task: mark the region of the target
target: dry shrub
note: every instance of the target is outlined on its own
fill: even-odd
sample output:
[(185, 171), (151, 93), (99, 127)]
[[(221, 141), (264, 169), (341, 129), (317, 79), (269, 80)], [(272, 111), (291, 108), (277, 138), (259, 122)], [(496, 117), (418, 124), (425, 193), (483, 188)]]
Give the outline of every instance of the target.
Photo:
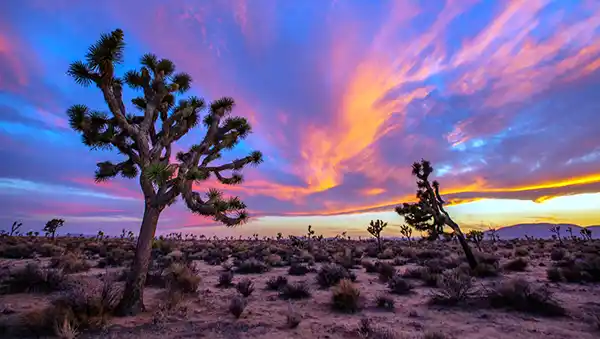
[(376, 262), (375, 266), (377, 271), (378, 272), (380, 281), (385, 282), (386, 282), (396, 275), (396, 269), (391, 264), (383, 262)]
[(373, 326), (371, 321), (367, 318), (362, 318), (359, 323), (359, 327), (355, 330), (360, 338), (369, 339), (395, 339), (399, 336), (392, 330), (388, 328)]
[(332, 292), (332, 305), (333, 309), (344, 312), (350, 313), (354, 313), (360, 309), (360, 291), (353, 285), (352, 281), (346, 279), (342, 279), (335, 287)]
[(389, 311), (393, 311), (395, 307), (395, 304), (394, 299), (387, 295), (383, 294), (376, 296), (376, 307), (382, 309)]
[(26, 266), (10, 272), (7, 280), (3, 284), (5, 285), (6, 293), (21, 293), (25, 292), (40, 293), (49, 293), (60, 290), (65, 287), (65, 276), (61, 270), (49, 269), (43, 269), (36, 263), (28, 263)]
[(394, 275), (388, 282), (388, 289), (389, 287), (391, 293), (401, 295), (409, 294), (413, 289), (413, 287), (411, 283), (405, 279), (398, 275)]
[(560, 248), (555, 248), (551, 250), (550, 256), (551, 260), (555, 261), (559, 261), (564, 259), (566, 257), (567, 253), (564, 249)]
[(514, 279), (500, 284), (489, 290), (486, 297), (491, 307), (498, 308), (503, 308), (518, 311), (546, 316), (562, 316), (566, 314), (566, 310), (554, 299), (552, 294), (545, 286), (534, 286), (530, 283), (522, 279)]
[(319, 270), (316, 277), (317, 282), (321, 287), (325, 288), (333, 286), (337, 284), (344, 279), (355, 281), (357, 277), (351, 272), (345, 268), (337, 264), (324, 264)]
[(234, 315), (235, 319), (240, 318), (240, 317), (244, 310), (247, 304), (246, 299), (242, 297), (235, 295), (232, 299), (229, 306), (229, 312)]
[(505, 270), (512, 271), (516, 271), (520, 272), (525, 271), (528, 265), (528, 261), (521, 257), (519, 257), (506, 263), (503, 267)]
[(176, 263), (171, 264), (165, 271), (163, 274), (164, 275), (167, 289), (174, 291), (180, 291), (183, 293), (194, 293), (197, 289), (201, 279), (197, 274), (197, 270), (192, 263)]
[(266, 283), (266, 289), (269, 290), (277, 291), (279, 290), (283, 287), (288, 284), (288, 279), (284, 276), (276, 276), (278, 277), (273, 277), (269, 279)]
[(217, 287), (227, 288), (233, 286), (232, 280), (233, 280), (234, 275), (232, 271), (227, 271), (220, 273), (218, 282)]
[(269, 270), (269, 266), (263, 262), (253, 258), (247, 260), (240, 262), (235, 272), (239, 274), (258, 274), (263, 273)]
[(254, 290), (254, 285), (253, 283), (250, 279), (246, 278), (240, 281), (236, 286), (237, 291), (243, 296), (246, 297), (250, 296)]
[(284, 285), (284, 286), (280, 288), (280, 297), (284, 299), (303, 299), (310, 298), (311, 294), (309, 286), (306, 282), (300, 281), (302, 282), (288, 283)]
[(50, 264), (50, 268), (57, 268), (63, 270), (63, 272), (67, 274), (87, 271), (90, 269), (90, 265), (86, 260), (79, 257), (73, 253), (68, 253), (64, 255), (52, 257)]
[(438, 279), (438, 287), (439, 289), (432, 294), (430, 302), (437, 305), (456, 305), (465, 302), (474, 295), (473, 278), (465, 273), (460, 269), (453, 269), (442, 272)]
[(290, 303), (288, 307), (288, 310), (286, 314), (286, 323), (287, 327), (292, 329), (297, 328), (302, 320), (302, 316), (297, 312), (294, 309), (291, 303)]

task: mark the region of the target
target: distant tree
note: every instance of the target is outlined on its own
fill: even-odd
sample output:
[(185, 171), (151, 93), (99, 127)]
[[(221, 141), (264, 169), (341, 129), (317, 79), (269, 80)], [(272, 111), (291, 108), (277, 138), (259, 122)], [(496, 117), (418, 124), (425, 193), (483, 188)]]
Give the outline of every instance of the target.
[(407, 224), (404, 224), (400, 226), (400, 233), (406, 238), (409, 243), (411, 242), (412, 232), (413, 230), (411, 226)]
[(444, 226), (449, 226), (454, 232), (462, 247), (470, 267), (473, 269), (477, 266), (477, 262), (465, 237), (457, 223), (453, 221), (443, 206), (445, 202), (442, 198), (439, 192), (439, 184), (436, 180), (431, 183), (429, 178), (434, 170), (429, 161), (421, 160), (421, 162), (415, 162), (412, 167), (412, 174), (417, 177), (417, 197), (418, 201), (415, 203), (405, 203), (396, 207), (395, 211), (405, 219), (408, 224), (418, 230), (427, 232), (429, 240), (433, 240), (438, 239), (443, 232)]
[(277, 235), (276, 239), (279, 241), (283, 238), (283, 236), (281, 232), (278, 232)]
[(467, 233), (467, 240), (468, 240), (474, 243), (477, 247), (480, 252), (481, 250), (481, 242), (482, 242), (484, 238), (484, 234), (482, 231), (478, 230), (472, 230)]
[(562, 246), (562, 240), (560, 230), (561, 230), (561, 226), (560, 225), (556, 225), (550, 228), (550, 232), (555, 233), (551, 236), (556, 240), (557, 239)]
[(97, 234), (97, 239), (100, 240), (104, 239), (104, 232), (100, 230), (99, 230)]
[(381, 253), (383, 249), (382, 250), (381, 234), (384, 229), (387, 225), (387, 222), (383, 222), (382, 220), (377, 220), (375, 221), (371, 220), (367, 230), (376, 240), (377, 242), (378, 252)]
[(576, 240), (577, 238), (578, 237), (574, 236), (572, 227), (570, 226), (568, 226), (567, 229), (566, 229), (570, 236), (571, 241), (572, 240)]
[(499, 240), (499, 237), (497, 229), (493, 228), (489, 228), (487, 232), (487, 234), (491, 241), (494, 243)]
[(19, 232), (20, 229), (22, 225), (22, 222), (14, 221), (11, 227), (11, 229), (9, 235), (12, 236)]
[[(226, 97), (219, 99), (208, 105), (201, 98), (191, 97), (177, 101), (176, 96), (186, 93), (190, 88), (192, 80), (187, 73), (176, 73), (174, 63), (167, 59), (159, 59), (155, 54), (146, 54), (141, 59), (141, 69), (128, 71), (121, 77), (117, 76), (115, 66), (123, 62), (125, 44), (123, 31), (118, 29), (108, 34), (103, 34), (98, 41), (89, 48), (84, 61), (78, 61), (71, 64), (67, 73), (81, 86), (95, 85), (102, 93), (111, 115), (93, 110), (84, 105), (75, 105), (67, 110), (71, 127), (82, 135), (83, 143), (93, 149), (117, 149), (126, 159), (116, 164), (108, 161), (97, 163), (96, 181), (103, 181), (120, 175), (126, 178), (138, 178), (144, 198), (144, 212), (133, 263), (125, 285), (123, 297), (118, 306), (118, 312), (124, 315), (133, 315), (143, 310), (143, 289), (146, 280), (152, 244), (160, 214), (180, 196), (190, 210), (200, 215), (209, 217), (228, 226), (239, 225), (249, 219), (245, 204), (238, 197), (224, 198), (222, 192), (215, 189), (207, 189), (206, 198), (192, 188), (213, 176), (224, 185), (242, 184), (243, 178), (240, 171), (249, 164), (258, 164), (262, 162), (262, 154), (257, 151), (243, 158), (219, 165), (212, 165), (213, 161), (221, 158), (223, 151), (232, 149), (252, 131), (246, 118), (229, 116), (234, 106), (234, 100)], [(204, 137), (187, 150), (178, 152), (173, 163), (172, 146), (201, 122), (206, 126)], [(131, 99), (132, 104), (142, 113), (137, 115), (127, 112), (123, 94), (124, 85), (142, 92), (142, 96)], [(208, 113), (202, 118), (200, 113), (208, 107)]]
[(587, 228), (582, 228), (580, 231), (581, 236), (586, 240), (588, 241), (592, 240), (592, 231)]
[(47, 222), (44, 227), (43, 230), (46, 234), (46, 236), (51, 236), (51, 239), (54, 240), (57, 229), (63, 226), (65, 222), (65, 220), (56, 218)]

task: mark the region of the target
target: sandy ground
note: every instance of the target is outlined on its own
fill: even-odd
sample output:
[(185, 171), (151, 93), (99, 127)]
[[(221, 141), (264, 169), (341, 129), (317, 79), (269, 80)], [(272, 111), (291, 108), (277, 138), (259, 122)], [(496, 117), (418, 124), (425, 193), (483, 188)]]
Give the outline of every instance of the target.
[[(320, 289), (315, 282), (315, 272), (302, 276), (291, 276), (287, 274), (288, 267), (274, 268), (263, 274), (235, 275), (234, 283), (245, 277), (251, 278), (255, 285), (255, 291), (248, 299), (248, 305), (240, 319), (235, 319), (228, 311), (229, 301), (238, 293), (235, 288), (216, 288), (221, 266), (208, 266), (202, 262), (196, 262), (202, 278), (197, 295), (188, 298), (174, 311), (157, 315), (163, 292), (159, 289), (149, 288), (145, 290), (145, 303), (149, 311), (136, 317), (113, 318), (109, 326), (102, 332), (88, 332), (81, 334), (79, 338), (226, 338), (230, 339), (245, 338), (311, 338), (360, 338), (357, 329), (360, 319), (366, 317), (376, 326), (393, 330), (398, 338), (421, 338), (428, 332), (441, 332), (448, 338), (509, 338), (513, 339), (548, 338), (600, 338), (600, 333), (594, 328), (587, 314), (600, 311), (600, 285), (560, 284), (549, 283), (546, 279), (546, 267), (541, 267), (534, 260), (526, 272), (505, 273), (499, 278), (477, 280), (480, 287), (496, 280), (519, 276), (539, 284), (548, 284), (561, 304), (569, 310), (569, 316), (562, 318), (546, 318), (499, 310), (434, 307), (426, 304), (432, 289), (418, 285), (411, 295), (401, 296), (389, 294), (385, 284), (379, 282), (377, 275), (366, 273), (363, 268), (354, 270), (357, 276), (356, 284), (364, 299), (364, 309), (357, 314), (345, 314), (334, 312), (330, 307), (331, 291)], [(286, 301), (279, 298), (277, 292), (265, 290), (267, 279), (279, 275), (287, 276), (289, 282), (306, 281), (311, 285), (312, 296), (309, 300)], [(16, 312), (22, 312), (47, 305), (50, 296), (31, 294), (0, 295), (0, 306)], [(394, 312), (387, 312), (374, 308), (374, 301), (377, 295), (385, 293), (393, 297), (396, 305)], [(291, 308), (302, 316), (302, 321), (296, 329), (286, 328), (286, 316)], [(25, 261), (2, 260), (0, 267), (23, 264)], [(92, 276), (104, 273), (104, 269), (93, 269), (80, 275)], [(404, 271), (408, 266), (397, 267), (399, 272)]]

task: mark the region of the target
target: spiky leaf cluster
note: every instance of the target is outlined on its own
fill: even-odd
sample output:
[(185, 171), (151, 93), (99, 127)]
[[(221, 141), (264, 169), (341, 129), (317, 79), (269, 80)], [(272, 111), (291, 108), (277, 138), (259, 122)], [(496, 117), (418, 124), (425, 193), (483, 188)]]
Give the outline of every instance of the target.
[(371, 220), (367, 230), (373, 237), (378, 238), (379, 238), (381, 233), (386, 226), (387, 226), (387, 222), (383, 222), (382, 220), (377, 220), (375, 221)]
[[(89, 48), (84, 60), (72, 63), (67, 73), (80, 85), (87, 86), (94, 84), (100, 89), (108, 106), (109, 113), (93, 110), (84, 105), (75, 105), (68, 109), (67, 113), (71, 127), (81, 134), (83, 142), (92, 149), (116, 149), (125, 156), (124, 161), (117, 163), (106, 161), (97, 164), (96, 180), (101, 181), (116, 177), (135, 178), (141, 173), (140, 182), (144, 196), (152, 206), (161, 209), (173, 203), (178, 196), (182, 197), (189, 209), (198, 214), (211, 217), (228, 225), (235, 225), (247, 220), (246, 206), (236, 197), (224, 199), (220, 192), (209, 190), (204, 196), (193, 190), (195, 184), (213, 177), (223, 184), (232, 185), (243, 183), (241, 171), (246, 165), (255, 165), (262, 162), (262, 154), (256, 151), (243, 158), (219, 165), (212, 165), (213, 161), (221, 158), (223, 151), (232, 149), (251, 132), (251, 126), (245, 118), (229, 116), (235, 105), (233, 98), (224, 97), (208, 104), (202, 99), (192, 96), (180, 100), (176, 96), (184, 94), (191, 88), (192, 79), (189, 74), (176, 71), (175, 63), (167, 59), (162, 59), (153, 54), (144, 54), (140, 60), (141, 68), (124, 72), (122, 77), (117, 76), (115, 66), (123, 62), (125, 44), (123, 31), (119, 29), (103, 36)], [(172, 159), (172, 145), (202, 122), (206, 130), (204, 137), (186, 151), (181, 151)], [(139, 96), (132, 99), (130, 104), (138, 111), (133, 114), (127, 111), (123, 98), (123, 85), (139, 92)]]

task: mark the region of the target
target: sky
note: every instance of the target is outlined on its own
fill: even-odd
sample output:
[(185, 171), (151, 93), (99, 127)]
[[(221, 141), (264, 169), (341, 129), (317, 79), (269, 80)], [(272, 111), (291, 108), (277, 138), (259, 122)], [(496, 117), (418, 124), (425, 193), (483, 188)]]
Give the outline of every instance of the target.
[[(132, 0), (128, 1), (6, 0), (0, 6), (0, 227), (6, 230), (15, 219), (23, 222), (23, 231), (40, 230), (48, 219), (65, 218), (63, 233), (115, 234), (124, 229), (138, 231), (144, 204), (137, 180), (118, 179), (98, 185), (93, 181), (96, 162), (121, 159), (117, 153), (87, 150), (79, 135), (69, 129), (65, 111), (72, 104), (85, 104), (99, 110), (108, 110), (97, 87), (81, 88), (65, 74), (70, 62), (81, 59), (99, 35), (121, 27), (127, 43), (124, 63), (117, 68), (119, 73), (139, 67), (140, 56), (149, 52), (174, 61), (178, 70), (190, 73), (194, 81), (190, 94), (212, 100), (231, 95), (237, 102), (233, 113), (250, 119), (254, 133), (227, 156), (240, 158), (255, 149), (264, 152), (265, 163), (245, 171), (245, 182), (224, 192), (242, 197), (253, 217), (249, 223), (232, 230), (189, 212), (181, 202), (163, 211), (157, 233), (179, 232), (221, 236), (302, 234), (309, 223), (317, 233), (331, 236), (345, 231), (354, 236), (366, 235), (365, 227), (371, 219), (382, 219), (390, 223), (384, 234), (397, 234), (403, 219), (392, 211), (397, 204), (414, 199), (415, 183), (409, 166), (424, 157), (432, 162), (451, 216), (466, 229), (498, 227), (520, 223), (572, 223), (584, 226), (600, 223), (600, 6), (599, 0), (391, 0), (387, 1), (349, 0)], [(174, 147), (182, 151), (201, 138), (204, 131), (198, 128)], [(219, 184), (207, 182), (195, 186), (202, 191)], [(136, 93), (125, 91), (127, 101)]]

